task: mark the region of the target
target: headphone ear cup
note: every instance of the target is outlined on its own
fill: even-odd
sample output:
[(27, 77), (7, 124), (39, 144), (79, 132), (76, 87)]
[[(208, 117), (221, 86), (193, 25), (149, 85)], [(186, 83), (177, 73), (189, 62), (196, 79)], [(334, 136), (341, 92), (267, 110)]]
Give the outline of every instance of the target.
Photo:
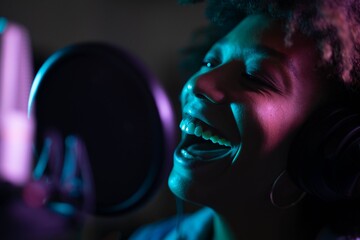
[(338, 105), (333, 105), (322, 108), (310, 117), (293, 141), (289, 151), (288, 168), (288, 173), (293, 180), (302, 190), (323, 200), (328, 201), (334, 201), (358, 197), (360, 194), (360, 189), (356, 188), (357, 181), (360, 173), (360, 113), (346, 107)]

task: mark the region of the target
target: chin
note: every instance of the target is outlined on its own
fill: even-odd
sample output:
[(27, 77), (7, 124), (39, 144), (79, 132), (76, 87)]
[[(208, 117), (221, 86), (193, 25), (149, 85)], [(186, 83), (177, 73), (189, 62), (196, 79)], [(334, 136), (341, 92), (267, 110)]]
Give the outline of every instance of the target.
[(199, 184), (191, 179), (184, 176), (173, 170), (172, 171), (168, 180), (168, 185), (172, 193), (177, 197), (185, 201), (193, 203), (197, 205), (203, 205), (203, 204), (207, 205), (207, 201), (205, 199), (207, 194), (204, 193), (204, 191), (203, 187), (197, 185), (199, 185)]
[[(222, 184), (226, 184), (226, 180), (232, 171), (232, 166), (241, 149), (241, 144), (233, 147), (227, 146), (216, 146), (219, 144), (208, 143), (208, 140), (204, 143), (200, 141), (195, 137), (185, 134), (182, 140), (179, 144), (174, 153), (174, 162), (172, 170), (168, 180), (168, 185), (171, 191), (178, 197), (184, 200), (194, 202), (199, 204), (206, 203), (210, 196), (218, 194)], [(194, 145), (201, 149), (200, 146), (209, 145), (210, 147), (201, 147), (205, 150), (193, 150), (195, 149)], [(208, 150), (212, 148), (212, 152)]]
[(178, 159), (175, 152), (174, 166), (168, 179), (168, 186), (173, 194), (183, 200), (194, 203), (198, 205), (211, 205), (211, 201), (217, 198), (222, 189), (228, 184), (229, 172), (231, 172), (231, 162), (225, 165), (224, 162), (228, 162), (227, 159), (199, 164), (186, 164)]
[(191, 187), (191, 179), (185, 177), (180, 175), (180, 174), (173, 170), (172, 170), (168, 179), (168, 185), (170, 189), (173, 194), (181, 199), (186, 200), (188, 200), (188, 196), (187, 195), (189, 187)]

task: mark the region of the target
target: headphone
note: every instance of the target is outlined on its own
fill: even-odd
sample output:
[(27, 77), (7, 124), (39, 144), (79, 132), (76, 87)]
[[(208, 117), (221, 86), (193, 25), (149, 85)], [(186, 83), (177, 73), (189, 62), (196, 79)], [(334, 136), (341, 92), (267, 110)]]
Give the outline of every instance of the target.
[(359, 182), (360, 168), (360, 111), (354, 107), (349, 103), (342, 103), (338, 102), (324, 106), (313, 114), (303, 126), (300, 130), (290, 148), (287, 171), (294, 182), (303, 190), (309, 194), (329, 202), (351, 199), (357, 199), (360, 195), (360, 186)]

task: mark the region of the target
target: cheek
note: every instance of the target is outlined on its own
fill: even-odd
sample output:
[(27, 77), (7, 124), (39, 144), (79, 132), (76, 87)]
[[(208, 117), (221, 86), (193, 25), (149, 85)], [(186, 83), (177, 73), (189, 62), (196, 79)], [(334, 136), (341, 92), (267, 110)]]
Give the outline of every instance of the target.
[(289, 127), (286, 121), (284, 111), (281, 107), (270, 104), (265, 104), (258, 107), (256, 111), (258, 117), (258, 121), (264, 136), (263, 142), (262, 146), (264, 151), (266, 152), (270, 151), (279, 145), (279, 144), (284, 138)]
[(262, 102), (261, 104), (257, 104), (253, 109), (254, 109), (252, 120), (250, 118), (250, 125), (257, 125), (252, 128), (257, 129), (259, 135), (258, 137), (254, 136), (256, 141), (261, 141), (260, 151), (265, 154), (267, 154), (276, 150), (283, 150), (285, 151), (291, 138), (296, 130), (298, 129), (301, 124), (301, 118), (295, 107), (287, 102), (276, 102), (278, 103), (270, 102)]

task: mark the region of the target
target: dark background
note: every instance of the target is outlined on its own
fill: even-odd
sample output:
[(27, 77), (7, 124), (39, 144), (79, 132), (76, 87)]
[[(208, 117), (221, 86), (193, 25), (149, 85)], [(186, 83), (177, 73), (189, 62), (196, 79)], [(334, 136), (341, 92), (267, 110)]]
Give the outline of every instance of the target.
[[(193, 31), (205, 24), (203, 4), (184, 6), (179, 5), (175, 0), (42, 0), (0, 0), (0, 15), (25, 26), (30, 33), (34, 58), (34, 73), (51, 53), (70, 44), (87, 41), (101, 41), (115, 44), (124, 48), (131, 52), (153, 72), (167, 92), (172, 102), (179, 121), (179, 108), (178, 95), (185, 80), (181, 75), (179, 65), (181, 56), (180, 52), (189, 42)], [(88, 217), (82, 233), (84, 239), (116, 239), (120, 230), (126, 234), (140, 225), (174, 215), (176, 212), (175, 201), (165, 182), (163, 186), (152, 199), (141, 207), (125, 215), (112, 218), (102, 218)], [(185, 211), (194, 211), (195, 207), (185, 205)]]
[(192, 32), (205, 24), (205, 19), (203, 11), (203, 4), (188, 5), (186, 6), (180, 5), (174, 0), (60, 0), (36, 0), (32, 1), (20, 0), (1, 0), (0, 5), (0, 15), (24, 25), (29, 30), (36, 59), (36, 68), (40, 65), (43, 59), (56, 50), (70, 44), (85, 41), (104, 41), (116, 44), (125, 48), (134, 54), (150, 68), (169, 91), (171, 95), (175, 94), (178, 87), (179, 78), (178, 65), (180, 56), (179, 51), (187, 46)]

